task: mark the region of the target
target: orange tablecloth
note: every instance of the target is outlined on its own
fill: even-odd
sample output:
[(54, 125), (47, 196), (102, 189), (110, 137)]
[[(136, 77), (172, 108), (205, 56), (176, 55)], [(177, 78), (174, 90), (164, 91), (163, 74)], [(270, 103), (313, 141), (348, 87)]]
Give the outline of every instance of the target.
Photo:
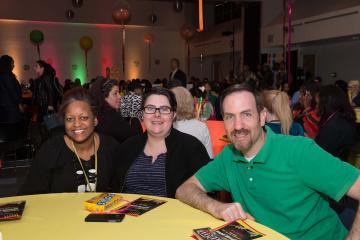
[(218, 121), (208, 120), (210, 121), (206, 121), (207, 126), (209, 130), (213, 147), (213, 151), (214, 157), (219, 154), (222, 150), (228, 143), (222, 140), (220, 140), (225, 134), (224, 124), (223, 121)]

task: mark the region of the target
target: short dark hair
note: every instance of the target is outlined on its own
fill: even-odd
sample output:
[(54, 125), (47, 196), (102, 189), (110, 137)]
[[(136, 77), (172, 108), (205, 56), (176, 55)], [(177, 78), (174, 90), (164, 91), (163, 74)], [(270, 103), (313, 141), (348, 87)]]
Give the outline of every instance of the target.
[(11, 72), (12, 70), (12, 65), (14, 62), (13, 58), (10, 56), (8, 55), (4, 55), (0, 57), (0, 73)]
[(220, 102), (221, 112), (223, 115), (223, 105), (225, 98), (231, 94), (238, 92), (243, 92), (245, 91), (250, 93), (254, 96), (256, 105), (256, 107), (259, 114), (264, 108), (262, 101), (262, 99), (259, 92), (247, 83), (240, 83), (242, 84), (238, 84), (232, 85), (224, 90), (221, 95), (220, 98)]
[(144, 109), (146, 100), (151, 96), (154, 95), (160, 95), (165, 96), (168, 100), (170, 104), (171, 110), (174, 112), (176, 112), (177, 106), (176, 98), (174, 94), (174, 93), (167, 89), (160, 87), (154, 87), (148, 92), (143, 95), (142, 105), (142, 109)]
[(94, 116), (97, 116), (97, 112), (96, 105), (95, 105), (91, 96), (87, 90), (81, 87), (76, 87), (66, 92), (63, 97), (59, 112), (64, 118), (68, 105), (75, 101), (81, 101), (85, 102), (89, 105)]
[(180, 66), (180, 62), (179, 59), (175, 58), (172, 58), (171, 61), (172, 63), (173, 61), (176, 62), (177, 66), (179, 67)]

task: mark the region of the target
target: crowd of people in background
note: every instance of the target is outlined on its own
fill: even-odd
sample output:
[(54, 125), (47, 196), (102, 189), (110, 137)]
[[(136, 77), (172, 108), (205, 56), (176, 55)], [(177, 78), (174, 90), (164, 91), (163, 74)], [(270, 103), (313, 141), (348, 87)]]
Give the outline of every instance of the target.
[[(276, 134), (298, 136), (304, 136), (315, 142), (324, 150), (344, 162), (348, 161), (349, 152), (359, 138), (354, 107), (360, 107), (360, 80), (338, 80), (332, 84), (323, 86), (321, 78), (299, 73), (289, 82), (284, 62), (276, 63), (271, 67), (267, 65), (259, 65), (254, 72), (246, 64), (238, 75), (231, 71), (223, 80), (192, 77), (188, 81), (185, 73), (181, 70), (178, 59), (171, 59), (171, 71), (168, 78), (157, 79), (153, 82), (146, 79), (119, 80), (112, 79), (109, 75), (97, 77), (82, 85), (80, 79), (66, 79), (63, 86), (56, 76), (56, 70), (48, 63), (39, 59), (34, 66), (35, 79), (19, 82), (13, 71), (15, 63), (12, 57), (5, 55), (0, 58), (0, 122), (21, 122), (27, 126), (35, 125), (51, 133), (53, 129), (47, 125), (50, 117), (55, 115), (59, 122), (59, 131), (42, 137), (36, 149), (36, 156), (31, 166), (27, 180), (21, 190), (22, 194), (66, 192), (109, 191), (175, 197), (176, 190), (187, 180), (197, 172), (214, 157), (209, 129), (205, 123), (209, 120), (224, 120), (225, 126), (229, 128), (233, 115), (224, 115), (224, 92), (234, 89), (236, 94), (227, 92), (229, 96), (252, 94), (263, 109), (257, 109), (264, 124), (258, 129), (262, 136)], [(339, 213), (344, 209), (355, 206), (349, 204), (349, 198), (345, 195), (340, 202), (329, 201), (334, 209)], [(250, 97), (243, 100), (235, 99), (227, 104), (233, 107), (234, 112), (238, 111), (236, 104), (246, 104)], [(253, 118), (246, 109), (241, 115), (245, 120)], [(247, 134), (246, 129), (235, 129), (235, 135)], [(186, 187), (180, 196), (187, 203)], [(116, 160), (121, 156), (121, 161)]]

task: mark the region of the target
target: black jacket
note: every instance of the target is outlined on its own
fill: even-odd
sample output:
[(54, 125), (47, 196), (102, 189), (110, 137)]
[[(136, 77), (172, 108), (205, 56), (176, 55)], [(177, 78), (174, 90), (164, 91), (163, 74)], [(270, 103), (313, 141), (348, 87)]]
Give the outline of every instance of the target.
[[(167, 197), (175, 198), (176, 189), (199, 169), (208, 163), (210, 159), (205, 148), (201, 142), (193, 136), (180, 132), (176, 129), (172, 129), (170, 135), (164, 140), (167, 148), (165, 168), (165, 176), (167, 189)], [(121, 192), (123, 189), (128, 169), (129, 169), (133, 162), (144, 149), (147, 139), (147, 134), (145, 133), (131, 138), (121, 144), (119, 150), (120, 150), (121, 158), (117, 163), (115, 176), (114, 180), (113, 189), (116, 192)]]
[(21, 87), (14, 74), (10, 72), (5, 72), (0, 74), (0, 122), (20, 122), (23, 120), (23, 116), (19, 108), (19, 104), (21, 104)]
[[(74, 162), (75, 155), (67, 146), (62, 135), (58, 135), (45, 142), (37, 153), (35, 159), (34, 159), (29, 173), (22, 189), (21, 194), (61, 193), (62, 192), (77, 192), (77, 185)], [(99, 134), (100, 140), (100, 145), (97, 152), (98, 158), (98, 171), (97, 186), (96, 190), (99, 192), (107, 192), (112, 181), (114, 160), (115, 162), (119, 157), (116, 152), (119, 144), (111, 137), (105, 135)]]
[(171, 78), (172, 72), (170, 73), (169, 78), (169, 82), (173, 80), (177, 80), (177, 81), (181, 82), (182, 86), (186, 88), (187, 80), (186, 75), (182, 70), (178, 69), (177, 70), (174, 75), (173, 78)]
[(321, 127), (319, 132), (315, 140), (317, 144), (325, 150), (334, 156), (339, 158), (344, 161), (347, 161), (349, 153), (351, 148), (356, 142), (356, 127), (355, 123), (350, 122), (336, 114), (335, 116), (330, 119)]
[(132, 128), (128, 122), (124, 120), (120, 113), (115, 111), (108, 106), (103, 109), (103, 111), (99, 114), (98, 118), (98, 122), (97, 131), (111, 136), (113, 137), (120, 143), (124, 142), (126, 139), (138, 133), (135, 129)]

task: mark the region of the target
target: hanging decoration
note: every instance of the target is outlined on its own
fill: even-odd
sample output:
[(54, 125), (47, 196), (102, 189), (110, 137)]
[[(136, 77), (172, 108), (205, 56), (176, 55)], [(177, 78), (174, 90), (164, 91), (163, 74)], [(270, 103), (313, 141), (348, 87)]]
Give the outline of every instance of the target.
[(190, 24), (185, 24), (181, 27), (180, 32), (180, 33), (182, 37), (186, 42), (187, 46), (187, 75), (190, 76), (190, 41), (194, 36), (196, 31), (195, 27)]
[(82, 36), (84, 37), (81, 37), (79, 42), (81, 47), (84, 51), (85, 55), (85, 61), (86, 77), (86, 81), (88, 81), (88, 52), (93, 46), (93, 41), (91, 37), (87, 36)]
[(121, 25), (122, 35), (122, 43), (121, 47), (122, 51), (122, 69), (124, 74), (125, 72), (125, 43), (126, 39), (125, 24), (130, 18), (130, 11), (128, 7), (123, 6), (117, 9), (112, 12), (112, 17), (115, 23), (119, 24)]
[(145, 43), (148, 45), (148, 57), (149, 61), (148, 59), (149, 67), (149, 73), (151, 70), (151, 64), (152, 60), (151, 55), (151, 44), (154, 40), (154, 38), (153, 34), (149, 33), (145, 33), (144, 38)]
[(83, 0), (72, 0), (72, 4), (75, 8), (79, 8), (82, 7), (83, 3)]
[(36, 45), (37, 49), (38, 57), (39, 61), (41, 58), (40, 45), (44, 40), (44, 36), (43, 32), (42, 32), (39, 30), (34, 30), (30, 32), (30, 39), (32, 43)]
[(182, 11), (183, 7), (183, 5), (182, 0), (176, 0), (173, 5), (174, 11), (178, 13)]
[(203, 0), (199, 0), (198, 6), (199, 16), (198, 15), (199, 25), (197, 31), (200, 32), (202, 32), (204, 30), (203, 17)]
[(287, 29), (288, 29), (287, 34), (288, 32), (288, 38), (287, 61), (287, 69), (288, 85), (291, 86), (292, 84), (291, 64), (291, 48), (292, 38), (291, 40), (292, 27), (291, 23), (292, 17), (292, 1), (290, 0), (288, 0), (287, 9), (288, 24)]
[(68, 20), (72, 20), (74, 17), (74, 12), (70, 9), (66, 11), (65, 16), (66, 14), (66, 19)]
[(154, 13), (153, 12), (150, 16), (150, 20), (152, 24), (156, 23), (157, 19), (157, 15)]

